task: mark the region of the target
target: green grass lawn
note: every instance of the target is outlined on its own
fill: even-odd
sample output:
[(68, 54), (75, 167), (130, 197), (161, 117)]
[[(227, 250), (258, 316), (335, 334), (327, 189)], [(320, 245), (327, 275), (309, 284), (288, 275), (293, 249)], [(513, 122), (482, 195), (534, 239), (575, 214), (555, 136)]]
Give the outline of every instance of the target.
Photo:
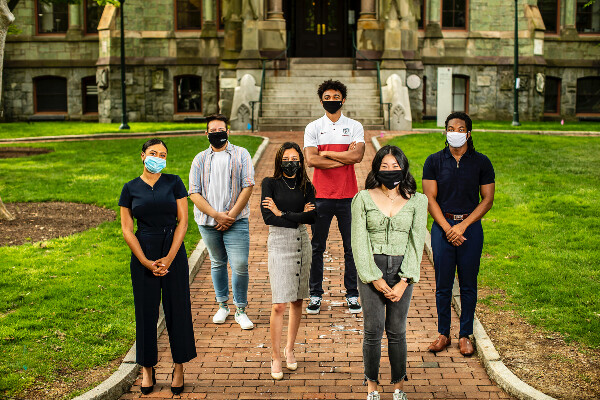
[[(70, 370), (83, 370), (106, 363), (123, 355), (135, 340), (135, 325), (129, 267), (130, 252), (121, 235), (119, 218), (85, 232), (45, 242), (11, 247), (0, 247), (0, 310), (0, 396), (18, 393), (36, 380), (45, 379), (51, 382)], [(67, 201), (94, 204), (118, 211), (117, 203), (124, 183), (140, 175), (143, 167), (139, 156), (144, 139), (70, 142), (36, 145), (55, 149), (52, 153), (24, 158), (0, 159), (0, 192), (5, 202)], [(170, 150), (165, 172), (179, 174), (187, 187), (190, 164), (196, 154), (209, 146), (206, 137), (178, 137), (165, 139)], [(190, 221), (185, 243), (189, 255), (200, 238), (190, 203)], [(253, 155), (263, 139), (255, 137), (233, 136), (230, 141), (247, 148)]]
[(0, 139), (46, 136), (81, 135), (104, 133), (151, 132), (162, 131), (185, 130), (202, 130), (206, 129), (206, 123), (182, 123), (160, 122), (137, 122), (129, 123), (130, 130), (119, 130), (120, 123), (72, 122), (24, 122), (0, 123)]
[[(563, 333), (566, 338), (594, 348), (600, 348), (600, 238), (598, 227), (600, 211), (600, 138), (537, 136), (518, 134), (474, 133), (475, 148), (489, 157), (496, 171), (496, 190), (494, 206), (483, 219), (485, 241), (479, 279), (480, 285), (502, 290), (508, 303), (530, 322), (552, 331)], [(417, 180), (420, 192), (423, 163), (428, 155), (444, 147), (444, 138), (440, 133), (397, 137), (388, 142), (403, 149), (411, 163), (411, 171)]]
[[(563, 126), (560, 122), (546, 121), (521, 121), (521, 126), (512, 126), (512, 121), (473, 121), (473, 127), (474, 131), (481, 130), (491, 130), (495, 129), (502, 130), (520, 130), (565, 131), (591, 131), (600, 132), (600, 122), (583, 122), (565, 121)], [(443, 129), (436, 126), (436, 120), (428, 120), (421, 122), (413, 122), (413, 129), (427, 128), (430, 129)]]

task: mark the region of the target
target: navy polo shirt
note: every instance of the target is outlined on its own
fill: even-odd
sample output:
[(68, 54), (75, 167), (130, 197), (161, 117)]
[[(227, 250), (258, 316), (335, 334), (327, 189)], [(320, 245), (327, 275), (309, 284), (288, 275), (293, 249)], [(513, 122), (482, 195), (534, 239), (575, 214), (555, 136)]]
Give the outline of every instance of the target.
[(480, 186), (495, 183), (495, 175), (493, 167), (488, 157), (478, 152), (469, 150), (463, 155), (458, 163), (453, 156), (448, 147), (429, 156), (426, 160), (423, 169), (423, 180), (437, 180), (438, 193), (436, 199), (443, 213), (460, 214), (471, 213), (480, 202)]

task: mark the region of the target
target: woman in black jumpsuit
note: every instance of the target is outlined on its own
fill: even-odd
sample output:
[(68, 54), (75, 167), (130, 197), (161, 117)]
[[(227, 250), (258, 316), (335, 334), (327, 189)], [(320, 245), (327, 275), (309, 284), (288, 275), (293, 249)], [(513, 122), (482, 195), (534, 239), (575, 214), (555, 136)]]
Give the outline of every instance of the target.
[[(156, 382), (154, 367), (158, 361), (157, 338), (157, 324), (162, 291), (162, 299), (174, 367), (171, 389), (175, 395), (183, 391), (183, 364), (196, 357), (195, 343), (191, 311), (187, 257), (183, 241), (187, 228), (188, 214), (187, 191), (179, 176), (160, 172), (166, 164), (167, 152), (166, 144), (158, 139), (152, 139), (143, 144), (141, 156), (144, 166), (143, 174), (124, 185), (119, 202), (121, 209), (121, 223), (124, 238), (132, 252), (130, 267), (134, 297), (136, 324), (136, 361), (143, 367), (142, 394), (151, 393)], [(137, 221), (138, 229), (134, 236), (134, 217)]]

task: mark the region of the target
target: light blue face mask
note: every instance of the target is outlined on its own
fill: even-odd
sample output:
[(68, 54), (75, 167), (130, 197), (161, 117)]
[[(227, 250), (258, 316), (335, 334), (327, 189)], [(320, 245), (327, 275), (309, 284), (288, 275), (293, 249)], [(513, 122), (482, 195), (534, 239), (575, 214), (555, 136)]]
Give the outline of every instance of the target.
[(147, 156), (144, 161), (144, 164), (147, 170), (152, 173), (158, 173), (162, 171), (166, 166), (166, 160), (158, 157), (151, 156)]

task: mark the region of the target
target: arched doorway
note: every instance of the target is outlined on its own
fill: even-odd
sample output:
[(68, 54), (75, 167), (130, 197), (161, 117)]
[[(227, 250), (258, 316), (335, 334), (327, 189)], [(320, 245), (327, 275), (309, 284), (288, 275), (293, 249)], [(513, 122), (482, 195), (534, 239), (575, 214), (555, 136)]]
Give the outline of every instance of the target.
[(359, 0), (287, 0), (284, 4), (284, 13), (291, 42), (289, 56), (294, 57), (349, 57), (353, 56), (352, 33), (356, 31), (356, 24), (359, 14)]

